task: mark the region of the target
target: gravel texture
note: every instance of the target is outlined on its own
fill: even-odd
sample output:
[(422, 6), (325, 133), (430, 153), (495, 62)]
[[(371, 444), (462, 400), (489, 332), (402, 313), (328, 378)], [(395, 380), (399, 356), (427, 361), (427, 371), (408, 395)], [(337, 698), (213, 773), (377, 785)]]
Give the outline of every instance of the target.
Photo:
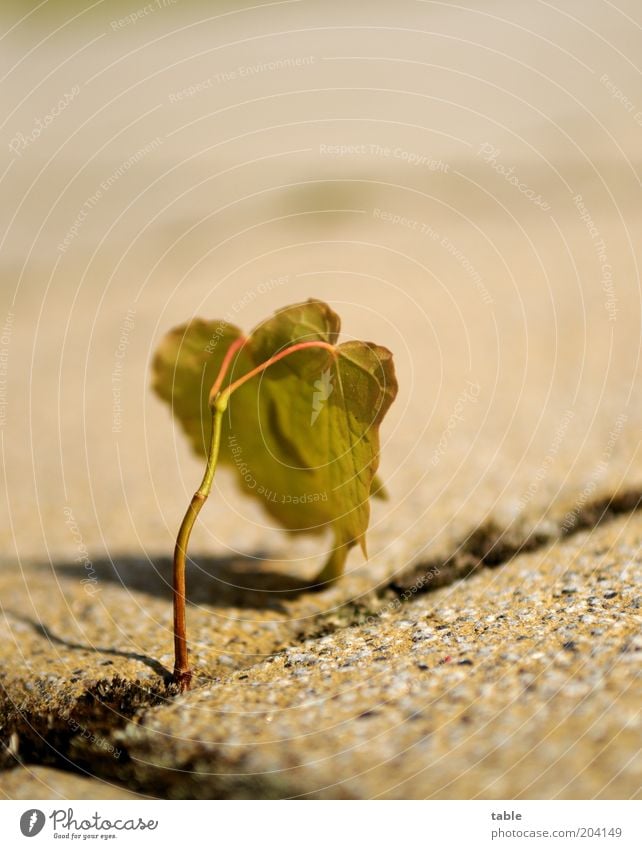
[(152, 768), (173, 793), (242, 795), (258, 791), (266, 795), (356, 798), (639, 798), (641, 790), (640, 726), (642, 638), (642, 602), (641, 569), (642, 517), (635, 515), (558, 545), (520, 557), (508, 565), (420, 597), (399, 607), (394, 603), (365, 622), (291, 648), (264, 662), (149, 712), (141, 725), (126, 727), (119, 736), (134, 760), (139, 778)]
[[(408, 595), (404, 602), (392, 590), (373, 601), (372, 609), (346, 606), (313, 637), (268, 642), (271, 628), (261, 627), (263, 657), (235, 657), (227, 642), (231, 631), (215, 629), (218, 618), (212, 608), (209, 661), (216, 679), (179, 698), (164, 689), (163, 678), (142, 660), (128, 657), (122, 642), (108, 667), (102, 665), (108, 651), (62, 648), (19, 624), (14, 636), (27, 640), (26, 653), (39, 659), (28, 672), (4, 678), (13, 707), (5, 721), (9, 747), (21, 758), (35, 757), (87, 766), (144, 794), (185, 798), (220, 796), (367, 798), (377, 797), (448, 798), (626, 798), (639, 796), (642, 764), (639, 754), (640, 708), (642, 514), (632, 513), (561, 543), (549, 545), (434, 591)], [(135, 639), (155, 645), (157, 626), (139, 624)], [(67, 678), (70, 655), (77, 666), (76, 682)]]

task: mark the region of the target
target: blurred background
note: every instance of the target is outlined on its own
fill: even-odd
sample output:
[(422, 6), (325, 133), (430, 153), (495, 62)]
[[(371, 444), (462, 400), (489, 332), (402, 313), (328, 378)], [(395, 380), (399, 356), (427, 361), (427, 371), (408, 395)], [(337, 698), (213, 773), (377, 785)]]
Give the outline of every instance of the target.
[[(370, 572), (375, 583), (433, 547), (447, 546), (488, 518), (546, 526), (553, 509), (571, 510), (597, 495), (640, 484), (640, 158), (642, 127), (639, 6), (633, 0), (356, 2), (297, 0), (247, 4), (180, 0), (5, 3), (0, 12), (1, 163), (0, 248), (0, 428), (4, 481), (0, 542), (4, 557), (70, 558), (78, 551), (67, 520), (70, 510), (88, 551), (148, 555), (171, 552), (178, 523), (202, 472), (165, 408), (149, 390), (149, 360), (163, 332), (196, 316), (228, 319), (247, 330), (279, 307), (312, 296), (328, 301), (343, 317), (344, 338), (365, 338), (388, 346), (395, 353), (401, 390), (383, 429), (382, 475), (393, 497), (373, 513)], [(195, 529), (195, 550), (269, 553), (286, 560), (321, 559), (318, 541), (288, 540), (231, 486), (231, 474), (222, 471), (208, 518)]]

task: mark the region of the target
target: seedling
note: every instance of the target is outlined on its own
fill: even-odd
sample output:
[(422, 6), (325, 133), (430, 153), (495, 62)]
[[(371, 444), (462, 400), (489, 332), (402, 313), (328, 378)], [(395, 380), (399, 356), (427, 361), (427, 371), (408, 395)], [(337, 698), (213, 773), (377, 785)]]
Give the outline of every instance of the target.
[(191, 673), (188, 662), (185, 611), (185, 562), (192, 527), (211, 490), (218, 461), (236, 469), (238, 481), (246, 493), (260, 500), (270, 515), (289, 531), (318, 534), (330, 527), (335, 538), (331, 554), (315, 581), (315, 588), (326, 586), (341, 577), (349, 550), (358, 543), (367, 557), (365, 538), (370, 513), (369, 496), (386, 497), (376, 473), (379, 462), (379, 425), (398, 391), (391, 354), (386, 348), (362, 341), (337, 342), (341, 320), (325, 303), (312, 300), (280, 310), (246, 336), (229, 322), (195, 320), (171, 331), (162, 341), (154, 360), (154, 390), (169, 404), (197, 453), (206, 457), (205, 474), (189, 505), (179, 531), (174, 552), (173, 581), (175, 658), (174, 677), (181, 691), (189, 688)]

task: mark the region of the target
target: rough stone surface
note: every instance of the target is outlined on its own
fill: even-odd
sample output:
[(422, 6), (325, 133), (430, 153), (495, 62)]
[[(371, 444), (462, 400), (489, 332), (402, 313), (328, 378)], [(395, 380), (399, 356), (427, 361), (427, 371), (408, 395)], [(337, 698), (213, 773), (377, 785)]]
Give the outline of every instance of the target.
[[(265, 662), (148, 712), (141, 725), (130, 725), (117, 735), (133, 757), (139, 781), (149, 770), (174, 793), (294, 796), (365, 798), (639, 798), (641, 782), (640, 725), (642, 634), (642, 516), (636, 514), (557, 546), (522, 556), (508, 565), (420, 597), (398, 608), (394, 601), (377, 616), (323, 638), (302, 643)], [(183, 769), (196, 772), (185, 777), (173, 771)]]
[[(15, 733), (14, 748), (21, 757), (30, 757), (33, 750), (53, 759), (71, 743), (74, 759), (86, 764), (93, 758), (108, 759), (103, 741), (142, 707), (174, 696), (169, 677), (173, 662), (171, 624), (172, 605), (168, 582), (169, 562), (147, 563), (122, 561), (92, 563), (94, 582), (84, 583), (84, 566), (56, 568), (39, 564), (24, 564), (20, 570), (8, 563), (0, 572), (0, 593), (4, 614), (0, 624), (0, 713), (4, 742)], [(254, 664), (310, 634), (323, 633), (348, 621), (360, 604), (350, 602), (347, 608), (339, 607), (348, 597), (341, 585), (324, 595), (325, 614), (320, 613), (319, 595), (296, 591), (293, 580), (275, 574), (264, 577), (244, 570), (246, 564), (209, 562), (189, 570), (189, 631), (192, 663), (197, 680), (205, 681)], [(81, 735), (85, 727), (98, 736), (97, 742)]]
[(642, 516), (633, 514), (559, 544), (519, 556), (511, 563), (404, 602), (392, 595), (375, 614), (355, 614), (356, 623), (328, 635), (301, 641), (173, 701), (140, 709), (106, 733), (110, 746), (127, 754), (123, 759), (105, 751), (99, 765), (103, 773), (153, 795), (182, 797), (251, 796), (497, 798), (617, 798), (638, 796), (642, 771), (639, 751), (641, 562)]

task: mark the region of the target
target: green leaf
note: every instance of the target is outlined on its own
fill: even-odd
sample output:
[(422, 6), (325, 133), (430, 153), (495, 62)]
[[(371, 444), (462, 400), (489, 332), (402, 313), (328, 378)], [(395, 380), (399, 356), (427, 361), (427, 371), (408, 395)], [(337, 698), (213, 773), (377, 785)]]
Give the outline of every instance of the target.
[[(222, 385), (226, 387), (278, 353), (302, 342), (328, 342), (333, 348), (310, 347), (295, 351), (233, 390), (222, 423), (220, 462), (236, 470), (238, 481), (247, 494), (259, 500), (271, 516), (290, 532), (319, 533), (329, 526), (334, 534), (335, 547), (319, 580), (331, 580), (341, 575), (349, 548), (359, 542), (365, 553), (365, 536), (369, 521), (371, 495), (386, 496), (376, 472), (379, 462), (379, 425), (398, 391), (391, 353), (386, 349), (368, 342), (351, 341), (337, 344), (341, 320), (325, 303), (314, 300), (284, 308), (252, 331), (234, 357)], [(206, 455), (211, 429), (210, 392), (229, 346), (243, 335), (239, 329), (224, 322), (196, 320), (169, 333), (161, 343), (154, 360), (154, 389), (172, 408), (197, 453)]]

